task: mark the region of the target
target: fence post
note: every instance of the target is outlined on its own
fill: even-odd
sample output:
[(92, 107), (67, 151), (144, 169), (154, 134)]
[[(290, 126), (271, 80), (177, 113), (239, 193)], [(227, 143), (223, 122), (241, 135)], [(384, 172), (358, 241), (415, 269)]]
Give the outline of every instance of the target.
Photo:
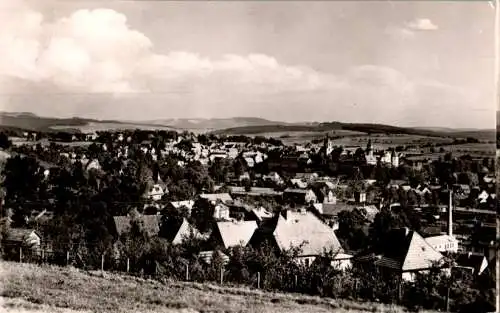
[(19, 262), (22, 262), (22, 247), (19, 247)]
[(44, 249), (42, 249), (41, 254), (41, 258), (42, 264), (43, 264), (45, 260)]
[(102, 254), (101, 259), (101, 270), (103, 273), (104, 269), (104, 254)]
[(447, 289), (446, 304), (446, 312), (449, 312), (450, 296), (450, 288), (449, 285)]
[(257, 275), (257, 288), (260, 289), (260, 272), (258, 272)]
[(401, 304), (402, 300), (402, 279), (399, 279), (398, 284), (398, 303)]
[(126, 272), (128, 273), (130, 268), (129, 262), (129, 258), (127, 258), (126, 268)]
[(189, 264), (186, 264), (186, 274), (185, 272), (186, 276), (186, 281), (189, 281)]
[(223, 268), (221, 265), (220, 274), (220, 283), (222, 286), (223, 282)]
[(158, 273), (157, 265), (157, 263), (155, 260), (154, 262), (154, 273), (156, 277)]
[(298, 285), (298, 277), (299, 276), (295, 275), (295, 289), (297, 289)]
[(67, 251), (66, 256), (66, 266), (70, 265), (69, 264), (69, 260), (70, 256), (69, 255), (69, 251)]

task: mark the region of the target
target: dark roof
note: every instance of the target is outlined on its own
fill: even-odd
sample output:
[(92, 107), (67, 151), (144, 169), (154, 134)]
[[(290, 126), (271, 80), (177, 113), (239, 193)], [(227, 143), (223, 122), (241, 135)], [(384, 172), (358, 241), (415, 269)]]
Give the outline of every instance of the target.
[[(160, 230), (161, 220), (161, 215), (141, 215), (140, 218), (142, 221), (144, 229), (149, 236), (157, 236)], [(113, 218), (115, 225), (117, 233), (120, 236), (130, 231), (131, 225), (132, 217), (128, 216), (114, 216)]]
[[(383, 266), (390, 265), (391, 269), (395, 264), (399, 264), (400, 270), (407, 271), (429, 268), (432, 267), (433, 263), (441, 260), (443, 256), (425, 241), (425, 239), (416, 232), (408, 229), (403, 228), (401, 229), (395, 229), (389, 232), (385, 239), (384, 251), (378, 265)], [(391, 259), (390, 262), (384, 259), (386, 258)]]
[(459, 255), (456, 260), (457, 265), (463, 267), (468, 267), (473, 268), (475, 273), (478, 273), (481, 269), (482, 264), (485, 259), (485, 256), (481, 254), (477, 253), (465, 253)]
[(341, 202), (338, 202), (334, 204), (330, 203), (324, 203), (322, 204), (322, 208), (323, 212), (322, 215), (336, 216), (337, 215), (342, 211), (353, 211), (356, 207), (356, 206)]
[(39, 238), (39, 236), (33, 229), (17, 228), (10, 228), (5, 239), (5, 241), (11, 242), (14, 243), (22, 243), (26, 241), (32, 233), (35, 233)]
[(212, 250), (210, 251), (203, 251), (199, 253), (199, 257), (206, 263), (210, 265), (214, 257), (214, 254), (217, 254), (222, 260), (223, 264), (227, 264), (229, 261), (229, 256), (228, 256), (220, 251), (218, 250)]

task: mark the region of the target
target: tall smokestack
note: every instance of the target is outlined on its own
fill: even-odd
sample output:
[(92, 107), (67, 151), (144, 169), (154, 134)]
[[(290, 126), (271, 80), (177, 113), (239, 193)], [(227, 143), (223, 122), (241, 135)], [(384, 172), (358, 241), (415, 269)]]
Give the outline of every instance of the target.
[(453, 201), (453, 192), (450, 188), (449, 194), (449, 198), (448, 217), (448, 236), (453, 236), (453, 219), (452, 215), (453, 215), (452, 211)]

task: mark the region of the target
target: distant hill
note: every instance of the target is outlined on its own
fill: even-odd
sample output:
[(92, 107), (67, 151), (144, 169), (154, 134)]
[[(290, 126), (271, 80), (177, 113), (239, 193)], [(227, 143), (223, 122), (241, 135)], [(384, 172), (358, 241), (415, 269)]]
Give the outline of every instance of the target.
[(271, 121), (266, 119), (253, 117), (236, 117), (232, 118), (216, 118), (208, 119), (198, 118), (188, 119), (184, 118), (178, 119), (165, 119), (146, 121), (142, 123), (157, 125), (168, 126), (180, 129), (193, 130), (217, 130), (229, 128), (255, 126), (278, 125), (286, 125), (287, 123), (283, 122)]
[[(293, 123), (282, 122), (253, 117), (242, 117), (203, 119), (199, 118), (189, 119), (167, 119), (147, 121), (133, 121), (99, 120), (79, 117), (67, 118), (42, 117), (28, 112), (0, 112), (0, 127), (4, 129), (19, 129), (41, 131), (59, 131), (82, 132), (131, 129), (158, 130), (173, 130), (180, 131), (185, 130), (197, 132), (209, 132), (217, 134), (236, 135), (251, 135), (292, 132), (303, 132), (316, 133), (332, 131), (346, 131), (377, 134), (403, 134), (438, 137), (461, 138), (472, 137), (481, 140), (495, 141), (495, 134), (494, 130), (487, 130), (436, 128), (422, 128), (400, 127), (380, 124), (358, 123), (327, 122), (323, 123), (317, 122)], [(500, 116), (500, 111), (496, 114)]]
[(321, 123), (306, 125), (290, 125), (290, 124), (238, 127), (230, 128), (214, 131), (215, 134), (234, 135), (242, 135), (246, 134), (251, 135), (274, 133), (293, 132), (321, 132), (337, 130), (343, 130), (359, 132), (370, 134), (402, 134), (423, 136), (438, 137), (463, 138), (472, 137), (481, 140), (494, 140), (495, 134), (494, 130), (481, 130), (459, 131), (451, 129), (444, 130), (433, 130), (421, 128), (400, 127), (381, 124), (349, 123), (334, 122)]
[(60, 118), (44, 117), (38, 116), (32, 113), (21, 112), (21, 113), (13, 112), (0, 112), (0, 126), (4, 129), (19, 129), (37, 131), (44, 131), (48, 132), (55, 131), (83, 132), (88, 131), (110, 130), (127, 129), (162, 129), (175, 130), (171, 127), (167, 127), (159, 125), (152, 125), (145, 123), (128, 123), (120, 121), (106, 120), (99, 120), (75, 117), (71, 118)]

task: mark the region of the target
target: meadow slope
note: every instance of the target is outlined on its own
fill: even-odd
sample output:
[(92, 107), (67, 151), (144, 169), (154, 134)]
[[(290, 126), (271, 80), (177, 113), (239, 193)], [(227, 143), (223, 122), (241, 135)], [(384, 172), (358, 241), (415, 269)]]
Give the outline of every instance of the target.
[(72, 268), (64, 268), (5, 262), (0, 262), (0, 306), (2, 312), (23, 312), (27, 313), (64, 312), (70, 313), (95, 312), (170, 312), (174, 313), (221, 312), (283, 312), (287, 313), (316, 312), (356, 313), (367, 312), (406, 312), (402, 307), (328, 299), (302, 295), (267, 292), (247, 288), (225, 287), (214, 284), (203, 284), (167, 281), (161, 282), (117, 274), (96, 272), (85, 272)]

